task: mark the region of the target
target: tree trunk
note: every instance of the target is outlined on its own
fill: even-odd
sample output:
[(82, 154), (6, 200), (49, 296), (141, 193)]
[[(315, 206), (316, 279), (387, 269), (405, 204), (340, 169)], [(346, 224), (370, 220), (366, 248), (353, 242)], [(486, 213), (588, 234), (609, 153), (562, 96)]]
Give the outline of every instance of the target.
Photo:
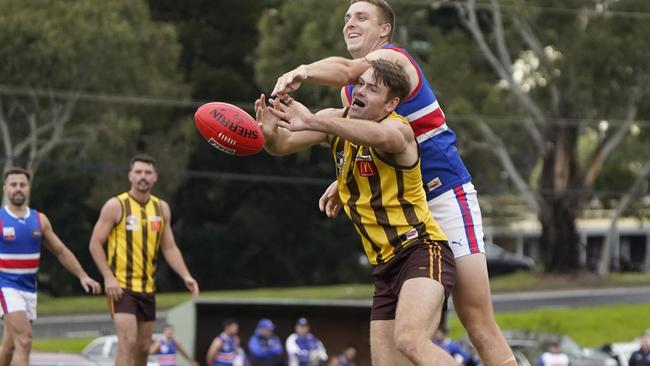
[(575, 148), (577, 144), (578, 130), (576, 126), (555, 125), (547, 126), (545, 133), (547, 144), (540, 181), (540, 195), (542, 203), (539, 217), (542, 227), (541, 243), (543, 251), (544, 268), (548, 272), (568, 272), (580, 270), (579, 251), (579, 236), (577, 232), (576, 219), (584, 200), (577, 173), (578, 167)]

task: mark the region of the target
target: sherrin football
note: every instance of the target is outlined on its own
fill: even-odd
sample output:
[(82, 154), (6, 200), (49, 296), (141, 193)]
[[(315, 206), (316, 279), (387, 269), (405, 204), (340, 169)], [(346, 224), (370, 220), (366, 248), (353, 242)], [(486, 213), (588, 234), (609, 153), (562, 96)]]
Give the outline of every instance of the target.
[(263, 147), (264, 140), (262, 132), (257, 123), (248, 113), (238, 107), (228, 103), (218, 102), (211, 102), (203, 105), (198, 108), (194, 116), (195, 125), (206, 141), (215, 148), (228, 154), (239, 156), (247, 156), (255, 154), (260, 151)]

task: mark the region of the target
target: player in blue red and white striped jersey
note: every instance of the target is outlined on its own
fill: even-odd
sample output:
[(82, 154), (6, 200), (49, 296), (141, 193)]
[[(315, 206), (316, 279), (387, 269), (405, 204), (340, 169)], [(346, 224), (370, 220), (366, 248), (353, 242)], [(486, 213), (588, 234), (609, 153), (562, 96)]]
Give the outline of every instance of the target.
[[(486, 263), (481, 216), (476, 192), (471, 182), (471, 177), (457, 151), (455, 134), (448, 126), (435, 94), (417, 63), (407, 51), (390, 43), (394, 27), (394, 13), (385, 0), (353, 0), (345, 16), (343, 34), (348, 50), (354, 58), (329, 57), (306, 65), (302, 65), (279, 78), (272, 94), (280, 96), (296, 90), (303, 81), (344, 87), (341, 93), (343, 103), (349, 105), (362, 102), (353, 98), (353, 87), (344, 85), (355, 84), (360, 75), (369, 67), (368, 61), (382, 58), (396, 63), (405, 69), (411, 84), (410, 94), (395, 111), (408, 119), (421, 150), (421, 168), (430, 212), (447, 236), (456, 260), (457, 281), (453, 293), (455, 308), (473, 343), (485, 364), (509, 366), (517, 364), (494, 318)], [(330, 217), (336, 216), (341, 206), (335, 181), (320, 198), (321, 209)], [(396, 324), (380, 324), (379, 334), (391, 335)], [(387, 348), (382, 343), (391, 340), (376, 338), (371, 347), (379, 352)], [(376, 357), (391, 359), (393, 352), (388, 351)], [(424, 335), (413, 335), (419, 338)]]
[(79, 278), (82, 286), (86, 292), (101, 293), (101, 285), (87, 275), (74, 255), (55, 234), (48, 218), (43, 214), (27, 206), (30, 192), (30, 173), (20, 168), (10, 168), (4, 172), (3, 192), (8, 202), (0, 211), (0, 312), (4, 325), (4, 337), (0, 354), (0, 365), (27, 365), (31, 348), (32, 330), (31, 323), (36, 317), (37, 290), (36, 277), (39, 268), (41, 243), (54, 255), (65, 268)]
[(226, 319), (224, 322), (223, 331), (218, 336), (214, 338), (208, 350), (206, 357), (207, 365), (214, 366), (234, 366), (237, 357), (240, 351), (240, 341), (238, 335), (239, 327), (238, 322), (232, 319)]
[(192, 359), (191, 357), (174, 336), (173, 325), (168, 324), (163, 327), (163, 337), (154, 341), (149, 348), (149, 355), (155, 355), (159, 366), (177, 366), (177, 353), (179, 353), (189, 362), (194, 366), (198, 366), (198, 362)]

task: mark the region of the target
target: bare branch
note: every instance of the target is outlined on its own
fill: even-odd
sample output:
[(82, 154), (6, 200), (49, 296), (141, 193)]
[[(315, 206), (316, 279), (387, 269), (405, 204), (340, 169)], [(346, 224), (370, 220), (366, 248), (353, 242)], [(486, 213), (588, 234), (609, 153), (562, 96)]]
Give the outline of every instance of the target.
[(607, 136), (599, 145), (594, 152), (591, 158), (583, 180), (585, 187), (591, 187), (602, 168), (605, 161), (611, 152), (622, 142), (624, 138), (629, 132), (630, 128), (634, 122), (638, 111), (638, 104), (642, 98), (648, 77), (646, 75), (637, 77), (638, 82), (633, 88), (627, 106), (626, 117), (623, 124), (612, 134)]
[(597, 271), (598, 275), (602, 277), (608, 275), (611, 255), (611, 250), (617, 230), (618, 220), (627, 209), (640, 188), (650, 175), (650, 159), (648, 159), (640, 171), (631, 187), (621, 199), (611, 217), (611, 221), (609, 230), (605, 240), (599, 261)]
[(503, 142), (484, 121), (480, 120), (478, 126), (491, 147), (491, 151), (499, 158), (503, 167), (508, 173), (515, 186), (522, 196), (524, 200), (533, 211), (538, 215), (540, 211), (540, 205), (530, 187), (523, 178), (515, 166)]
[(7, 122), (5, 118), (4, 111), (3, 99), (4, 98), (0, 97), (0, 131), (2, 134), (2, 138), (4, 151), (5, 161), (5, 168), (6, 168), (13, 163), (12, 144), (10, 132)]
[(508, 74), (511, 75), (513, 74), (512, 67), (512, 61), (508, 51), (505, 39), (503, 27), (503, 22), (501, 10), (498, 0), (491, 0), (491, 6), (494, 19), (493, 23), (497, 48), (499, 54), (500, 62), (503, 67)]

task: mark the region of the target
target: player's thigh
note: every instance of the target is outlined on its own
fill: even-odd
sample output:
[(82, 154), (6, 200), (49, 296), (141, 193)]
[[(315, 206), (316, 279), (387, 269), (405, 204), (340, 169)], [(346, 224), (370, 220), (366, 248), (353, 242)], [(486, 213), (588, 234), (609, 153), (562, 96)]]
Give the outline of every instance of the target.
[(395, 336), (405, 335), (431, 338), (440, 321), (443, 306), (445, 299), (445, 291), (443, 285), (439, 282), (429, 278), (423, 277), (409, 279), (402, 285), (398, 301), (395, 322)]
[(138, 332), (138, 322), (136, 318), (135, 314), (127, 313), (115, 313), (113, 319), (114, 324), (117, 336), (120, 343), (123, 347), (130, 348), (134, 347), (137, 340)]
[(32, 335), (32, 326), (26, 311), (17, 311), (4, 314), (3, 319), (4, 325), (5, 323), (5, 328), (14, 341), (21, 339), (31, 339)]
[(478, 253), (456, 258), (456, 284), (452, 291), (455, 310), (463, 323), (490, 321), (493, 319), (493, 311), (488, 273), (485, 254)]

